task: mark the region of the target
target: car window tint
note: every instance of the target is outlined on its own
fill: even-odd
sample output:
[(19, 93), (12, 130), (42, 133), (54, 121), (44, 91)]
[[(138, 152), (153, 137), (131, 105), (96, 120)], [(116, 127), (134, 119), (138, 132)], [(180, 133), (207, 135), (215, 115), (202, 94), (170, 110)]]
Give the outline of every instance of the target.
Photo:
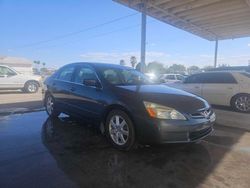
[(178, 81), (179, 80), (184, 80), (184, 76), (180, 75), (176, 75)]
[(113, 68), (104, 68), (100, 70), (105, 80), (114, 85), (129, 85), (146, 84), (153, 84), (153, 82), (145, 75), (133, 69), (129, 69)]
[(236, 83), (236, 81), (233, 76), (229, 73), (217, 72), (219, 73), (207, 73), (203, 74), (203, 83), (212, 83), (216, 84), (217, 82), (217, 84), (224, 83)]
[(167, 75), (166, 78), (167, 79), (171, 80), (175, 80), (175, 75)]
[(15, 75), (15, 72), (14, 72), (10, 69), (9, 68), (0, 66), (0, 76), (6, 76), (4, 75), (10, 76), (11, 75)]
[(117, 72), (115, 70), (111, 69), (106, 69), (108, 70), (104, 70), (103, 73), (104, 78), (110, 83), (116, 85), (116, 84), (120, 84), (122, 81), (120, 77), (119, 77)]
[(96, 74), (95, 73), (91, 68), (85, 67), (81, 67), (77, 73), (75, 78), (75, 82), (77, 83), (81, 83), (82, 84), (84, 80), (97, 80)]
[(72, 66), (68, 66), (70, 67), (66, 67), (62, 69), (58, 76), (58, 80), (67, 81), (71, 81), (73, 75), (74, 69), (74, 67)]
[(202, 78), (201, 74), (194, 74), (196, 75), (192, 75), (188, 77), (185, 79), (185, 83), (202, 83)]

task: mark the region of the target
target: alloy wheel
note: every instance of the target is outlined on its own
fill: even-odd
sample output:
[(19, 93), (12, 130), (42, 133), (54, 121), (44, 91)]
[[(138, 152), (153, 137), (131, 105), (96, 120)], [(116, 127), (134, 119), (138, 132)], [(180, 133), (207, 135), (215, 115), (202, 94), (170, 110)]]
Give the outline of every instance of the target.
[(126, 144), (128, 140), (129, 136), (129, 128), (127, 123), (124, 118), (118, 115), (115, 115), (111, 117), (109, 124), (109, 132), (110, 136), (114, 143), (121, 146)]
[(47, 99), (46, 105), (46, 109), (49, 115), (51, 115), (53, 111), (54, 102), (52, 97), (50, 96), (48, 96)]
[(37, 87), (35, 83), (30, 83), (27, 88), (29, 92), (33, 93), (34, 92), (37, 90)]
[(243, 112), (247, 112), (250, 111), (250, 97), (248, 96), (242, 96), (238, 97), (235, 101), (235, 107), (239, 110)]

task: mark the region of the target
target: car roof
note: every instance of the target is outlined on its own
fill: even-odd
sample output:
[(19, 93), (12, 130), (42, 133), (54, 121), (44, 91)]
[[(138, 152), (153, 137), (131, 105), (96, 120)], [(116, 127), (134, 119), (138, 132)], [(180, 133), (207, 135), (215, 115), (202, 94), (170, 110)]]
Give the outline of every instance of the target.
[(233, 70), (224, 70), (222, 71), (211, 71), (201, 72), (204, 73), (249, 73), (245, 71)]
[(133, 69), (132, 67), (124, 66), (116, 64), (107, 63), (93, 62), (74, 62), (76, 63), (71, 63), (66, 65), (66, 66), (69, 65), (87, 65), (99, 68), (106, 68), (110, 67), (114, 68), (129, 69)]

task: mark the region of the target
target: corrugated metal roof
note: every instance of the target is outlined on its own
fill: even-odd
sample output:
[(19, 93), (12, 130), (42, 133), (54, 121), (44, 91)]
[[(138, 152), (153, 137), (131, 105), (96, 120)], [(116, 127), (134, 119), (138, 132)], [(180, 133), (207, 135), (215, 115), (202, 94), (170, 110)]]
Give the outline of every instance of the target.
[(143, 2), (146, 2), (147, 9), (146, 10), (146, 14), (164, 22), (171, 25), (194, 34), (211, 41), (218, 39), (218, 40), (239, 38), (242, 37), (250, 37), (250, 0), (113, 0), (125, 5), (134, 9), (141, 12), (142, 8)]

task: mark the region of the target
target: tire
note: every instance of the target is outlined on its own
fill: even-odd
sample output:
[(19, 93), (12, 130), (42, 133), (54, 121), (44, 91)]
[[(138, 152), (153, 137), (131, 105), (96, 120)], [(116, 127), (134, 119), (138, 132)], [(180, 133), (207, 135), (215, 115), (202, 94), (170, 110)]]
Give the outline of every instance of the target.
[(105, 133), (108, 139), (115, 148), (126, 151), (131, 150), (135, 145), (135, 131), (133, 123), (130, 118), (124, 111), (118, 110), (112, 110), (108, 115), (106, 120), (105, 127)]
[(47, 94), (45, 100), (45, 108), (47, 113), (50, 117), (55, 118), (59, 116), (61, 112), (56, 109), (55, 101), (53, 97), (51, 96), (53, 95)]
[(241, 94), (234, 96), (231, 101), (231, 107), (236, 111), (245, 113), (249, 113), (250, 111), (250, 95), (248, 94)]
[(26, 83), (24, 87), (24, 91), (28, 93), (36, 93), (38, 91), (39, 87), (38, 83), (37, 83), (34, 81), (30, 81)]

